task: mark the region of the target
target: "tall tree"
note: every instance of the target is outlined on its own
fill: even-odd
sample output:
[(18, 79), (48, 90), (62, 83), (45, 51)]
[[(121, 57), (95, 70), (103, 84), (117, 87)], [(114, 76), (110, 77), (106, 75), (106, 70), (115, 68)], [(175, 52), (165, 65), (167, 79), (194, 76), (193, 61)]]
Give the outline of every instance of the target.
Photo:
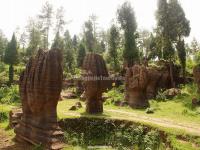
[(194, 37), (192, 41), (191, 40), (191, 45), (190, 45), (192, 52), (191, 50), (191, 54), (195, 55), (193, 54), (195, 53), (199, 51), (200, 51), (200, 45), (196, 39)]
[(77, 65), (78, 67), (82, 67), (83, 61), (86, 54), (85, 46), (84, 46), (83, 42), (81, 42), (78, 48), (77, 61)]
[(57, 32), (51, 47), (53, 49), (57, 49), (61, 51), (63, 54), (64, 46), (64, 41), (62, 37), (60, 36), (59, 32)]
[(9, 85), (13, 83), (14, 69), (13, 65), (16, 64), (17, 64), (18, 58), (17, 45), (17, 41), (15, 37), (15, 35), (13, 32), (12, 40), (8, 43), (5, 53), (4, 62), (7, 64), (9, 64)]
[(58, 34), (64, 30), (64, 25), (65, 27), (66, 21), (64, 19), (64, 14), (65, 12), (63, 7), (61, 7), (57, 9), (56, 18), (56, 26), (55, 30), (57, 34), (58, 32)]
[(72, 41), (69, 31), (67, 30), (64, 34), (64, 61), (66, 65), (67, 71), (74, 72), (75, 60), (74, 55), (74, 51), (72, 43)]
[(44, 48), (48, 49), (49, 39), (49, 32), (50, 28), (52, 25), (53, 10), (53, 6), (47, 1), (42, 8), (41, 15), (40, 13), (39, 17), (41, 20), (43, 24), (43, 29), (42, 29), (44, 33), (43, 37), (44, 39)]
[(8, 42), (5, 36), (1, 30), (0, 31), (0, 61), (3, 61), (3, 59), (6, 47)]
[(78, 39), (77, 35), (74, 35), (72, 39), (72, 44), (73, 48), (75, 51), (75, 53), (77, 53), (78, 45)]
[(84, 27), (84, 37), (87, 51), (92, 52), (96, 51), (95, 50), (95, 38), (93, 32), (94, 31), (92, 22), (93, 21), (89, 20), (85, 22)]
[(138, 50), (136, 46), (135, 37), (135, 33), (137, 26), (134, 12), (132, 6), (131, 8), (131, 4), (129, 2), (125, 2), (117, 11), (118, 15), (118, 20), (121, 25), (121, 26), (124, 31), (124, 50), (123, 55), (125, 62), (126, 65), (127, 63), (127, 66), (131, 66), (135, 63), (139, 61), (139, 55)]
[(34, 20), (33, 19), (29, 20), (29, 22), (26, 28), (27, 28), (28, 36), (27, 34), (28, 38), (28, 41), (27, 56), (31, 57), (32, 55), (36, 54), (37, 49), (40, 47), (41, 47), (42, 43), (41, 36), (40, 28), (41, 28), (40, 24), (36, 21), (38, 20)]
[[(183, 40), (183, 38), (189, 36), (190, 32), (190, 24), (188, 20), (186, 19), (184, 11), (181, 6), (178, 0), (169, 0), (169, 2), (166, 1), (168, 0), (159, 0), (158, 3), (158, 9), (156, 14), (157, 22), (157, 27), (160, 32), (162, 36), (162, 43), (163, 55), (164, 59), (169, 60), (171, 65), (172, 63), (172, 62), (175, 58), (175, 52), (173, 44), (176, 44), (176, 49), (177, 47), (178, 54), (184, 54), (187, 53), (182, 51), (186, 49), (184, 48), (181, 49), (179, 48), (185, 44), (181, 44)], [(185, 66), (186, 60), (184, 55), (177, 55), (184, 58), (179, 58), (180, 62), (183, 66), (182, 65), (183, 75), (184, 75)], [(173, 80), (173, 79), (172, 75), (171, 76), (171, 80)], [(185, 63), (184, 63), (180, 61), (185, 61)], [(172, 70), (171, 66), (169, 70)], [(169, 74), (174, 74), (172, 72)]]
[(111, 64), (115, 72), (116, 71), (119, 69), (118, 53), (117, 50), (118, 50), (120, 37), (119, 36), (119, 32), (116, 26), (114, 25), (112, 25), (110, 29), (109, 38), (109, 42), (108, 40), (109, 46), (108, 51), (109, 57), (111, 60)]
[(185, 44), (184, 40), (180, 41), (180, 39), (177, 43), (176, 48), (177, 48), (179, 60), (182, 67), (182, 72), (184, 78), (185, 76), (186, 62), (186, 55)]
[[(182, 69), (183, 77), (185, 77), (185, 72), (186, 60), (186, 54), (184, 41), (184, 37), (188, 37), (190, 33), (190, 24), (189, 20), (186, 19), (185, 13), (181, 5), (178, 1), (179, 0), (170, 0), (168, 6), (168, 10), (170, 18), (171, 26), (170, 35), (170, 39), (176, 43), (177, 51), (178, 51), (178, 55), (180, 62), (181, 66), (182, 64)], [(183, 62), (184, 60), (185, 62)]]
[(24, 54), (25, 52), (25, 48), (26, 44), (27, 36), (25, 32), (23, 32), (20, 37), (20, 40), (19, 41), (22, 46), (23, 52)]

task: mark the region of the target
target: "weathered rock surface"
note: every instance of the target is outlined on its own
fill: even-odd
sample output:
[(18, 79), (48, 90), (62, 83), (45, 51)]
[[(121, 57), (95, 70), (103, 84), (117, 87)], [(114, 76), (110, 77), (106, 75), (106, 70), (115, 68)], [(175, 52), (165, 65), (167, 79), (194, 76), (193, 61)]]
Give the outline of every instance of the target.
[(20, 108), (14, 108), (16, 109), (12, 109), (9, 113), (9, 127), (14, 128), (15, 128), (16, 125), (20, 122), (22, 115), (22, 109)]
[(200, 94), (200, 66), (195, 66), (193, 70), (194, 81), (195, 81), (198, 87), (198, 91)]
[(62, 86), (62, 67), (61, 62), (62, 58), (60, 53), (56, 50), (52, 50), (48, 51), (39, 50), (35, 58), (30, 59), (29, 63), (27, 64), (26, 68), (22, 74), (21, 74), (19, 83), (20, 95), (22, 103), (22, 107), (23, 113), (22, 118), (19, 123), (15, 128), (16, 140), (21, 141), (25, 141), (29, 142), (33, 144), (42, 144), (47, 149), (51, 149), (55, 150), (63, 148), (62, 138), (63, 140), (63, 133), (58, 125), (56, 107), (59, 99)]
[(126, 74), (125, 83), (126, 95), (125, 99), (131, 107), (136, 108), (145, 108), (149, 106), (149, 104), (147, 98), (146, 91), (148, 80), (148, 74), (147, 69), (143, 66), (135, 65), (132, 67), (127, 69)]
[(174, 97), (179, 94), (181, 94), (181, 90), (176, 88), (170, 88), (172, 89), (168, 89), (163, 92), (163, 93), (166, 97), (166, 98), (170, 99)]
[(86, 112), (91, 113), (102, 113), (103, 111), (103, 107), (102, 94), (107, 88), (109, 83), (108, 80), (105, 79), (105, 77), (108, 77), (108, 73), (105, 62), (104, 63), (103, 57), (97, 54), (91, 53), (90, 53), (85, 56), (82, 68), (84, 72), (83, 75), (84, 80), (83, 83), (84, 88), (85, 92), (86, 100)]

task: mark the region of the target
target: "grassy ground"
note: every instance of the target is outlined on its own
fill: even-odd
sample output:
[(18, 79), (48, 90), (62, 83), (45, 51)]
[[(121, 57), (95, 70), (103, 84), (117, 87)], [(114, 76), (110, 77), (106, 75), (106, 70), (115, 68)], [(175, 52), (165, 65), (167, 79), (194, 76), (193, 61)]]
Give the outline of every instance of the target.
[[(82, 108), (76, 111), (71, 111), (68, 109), (78, 101), (78, 99), (73, 99), (75, 100), (66, 100), (59, 102), (58, 107), (58, 114), (59, 118), (77, 117), (81, 116), (94, 117), (102, 117), (113, 118), (118, 119), (116, 118), (122, 119), (139, 121), (140, 123), (140, 117), (141, 119), (142, 117), (141, 122), (144, 122), (151, 123), (151, 120), (155, 120), (152, 123), (161, 121), (161, 123), (172, 124), (188, 127), (192, 127), (195, 131), (196, 128), (199, 129), (200, 121), (200, 116), (192, 115), (186, 115), (182, 112), (188, 109), (181, 103), (183, 102), (177, 101), (159, 102), (155, 102), (151, 105), (155, 107), (154, 105), (156, 105), (157, 109), (154, 114), (147, 114), (146, 115), (145, 110), (138, 110), (132, 109), (128, 107), (119, 107), (111, 105), (104, 105), (104, 112), (102, 115), (92, 116), (94, 115), (84, 114), (85, 110), (86, 109)], [(82, 101), (82, 105), (84, 106), (84, 104)], [(187, 110), (190, 111), (192, 110)]]

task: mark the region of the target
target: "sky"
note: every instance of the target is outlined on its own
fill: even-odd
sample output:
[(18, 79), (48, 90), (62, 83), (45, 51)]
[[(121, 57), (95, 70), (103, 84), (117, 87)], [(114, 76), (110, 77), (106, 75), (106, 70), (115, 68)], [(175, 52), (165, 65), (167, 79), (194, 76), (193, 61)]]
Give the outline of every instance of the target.
[[(119, 6), (126, 0), (48, 0), (53, 6), (55, 10), (61, 6), (63, 6), (65, 10), (65, 19), (71, 23), (66, 24), (66, 28), (70, 31), (71, 35), (75, 34), (79, 34), (82, 30), (84, 22), (88, 19), (90, 15), (95, 14), (98, 18), (98, 27), (101, 29), (109, 29), (112, 19), (116, 18), (116, 11)], [(30, 17), (34, 17), (40, 13), (42, 6), (47, 0), (0, 0), (0, 17), (1, 19), (0, 24), (0, 28), (4, 33), (9, 40), (14, 32), (17, 28), (21, 29), (17, 32), (22, 32), (27, 24)], [(136, 19), (138, 25), (138, 29), (146, 29), (152, 31), (156, 24), (155, 16), (155, 12), (157, 8), (157, 0), (129, 0), (134, 8)], [(200, 25), (199, 17), (200, 11), (199, 7), (200, 5), (200, 0), (179, 0), (182, 5), (183, 9), (185, 10), (186, 16), (190, 21), (191, 29), (191, 33), (189, 38), (187, 38), (187, 41), (191, 41), (195, 37), (200, 42), (200, 29), (199, 31)]]

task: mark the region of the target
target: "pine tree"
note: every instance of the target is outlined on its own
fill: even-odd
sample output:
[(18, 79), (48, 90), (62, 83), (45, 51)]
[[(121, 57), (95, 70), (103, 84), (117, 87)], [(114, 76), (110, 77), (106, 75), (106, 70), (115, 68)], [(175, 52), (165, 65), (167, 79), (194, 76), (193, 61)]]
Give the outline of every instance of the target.
[(29, 22), (26, 28), (27, 28), (28, 36), (28, 46), (26, 54), (29, 58), (30, 57), (36, 54), (36, 50), (37, 51), (40, 46), (41, 48), (42, 42), (40, 28), (41, 27), (39, 23), (38, 24), (37, 20), (35, 20), (31, 19), (30, 21), (29, 19)]
[(114, 70), (115, 71), (117, 71), (119, 67), (118, 57), (118, 53), (117, 50), (119, 46), (119, 40), (120, 40), (119, 36), (119, 32), (116, 26), (114, 25), (112, 25), (110, 29), (109, 38), (109, 46), (108, 50), (109, 58), (111, 59), (111, 63)]
[(95, 50), (95, 39), (94, 35), (93, 31), (94, 33), (93, 25), (91, 20), (89, 20), (85, 22), (84, 27), (84, 38), (87, 51), (92, 52), (96, 51)]
[(72, 41), (69, 31), (67, 30), (64, 34), (64, 61), (67, 68), (67, 72), (68, 71), (73, 73), (74, 72), (75, 60), (74, 51), (72, 43)]
[(54, 42), (52, 44), (51, 49), (57, 49), (61, 51), (63, 54), (64, 46), (64, 42), (62, 38), (60, 36), (59, 32), (57, 32), (55, 38), (54, 37)]
[(3, 61), (4, 55), (5, 50), (8, 42), (6, 38), (5, 37), (5, 36), (1, 30), (0, 31), (0, 61)]
[(86, 54), (86, 52), (85, 47), (83, 43), (80, 43), (78, 50), (77, 59), (77, 65), (78, 67), (82, 67), (83, 61)]
[(176, 48), (177, 48), (179, 60), (182, 67), (182, 73), (184, 78), (185, 76), (186, 62), (186, 56), (185, 43), (183, 39), (182, 41), (178, 41), (177, 44)]
[(49, 41), (49, 34), (50, 28), (52, 25), (53, 6), (50, 3), (46, 2), (44, 6), (42, 8), (41, 14), (39, 16), (39, 20), (40, 18), (43, 26), (42, 25), (43, 29), (42, 27), (43, 34), (44, 46), (45, 49), (48, 49)]
[(124, 50), (123, 55), (125, 63), (127, 66), (131, 66), (138, 62), (139, 60), (139, 54), (138, 50), (136, 46), (135, 37), (135, 33), (137, 26), (134, 12), (132, 6), (131, 8), (131, 4), (129, 2), (125, 2), (117, 11), (118, 15), (118, 20), (121, 25), (121, 26), (124, 31)]
[(18, 58), (17, 45), (17, 41), (15, 37), (15, 34), (13, 34), (12, 39), (8, 44), (5, 52), (4, 62), (7, 64), (9, 64), (9, 85), (13, 83), (14, 69), (13, 65), (16, 64), (17, 64)]

